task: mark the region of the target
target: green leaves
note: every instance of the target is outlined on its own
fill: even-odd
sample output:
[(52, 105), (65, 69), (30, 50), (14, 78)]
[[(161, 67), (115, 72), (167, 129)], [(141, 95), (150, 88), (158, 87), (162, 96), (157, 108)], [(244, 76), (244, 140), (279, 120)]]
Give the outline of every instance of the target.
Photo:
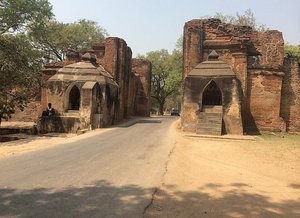
[(34, 49), (31, 44), (27, 37), (23, 34), (16, 35), (4, 35), (0, 36), (0, 120), (5, 114), (8, 118), (14, 110), (15, 106), (22, 108), (24, 107), (27, 98), (32, 97), (33, 91), (39, 88), (40, 74), (41, 64), (41, 56), (40, 52)]
[(216, 13), (213, 17), (221, 20), (222, 22), (227, 23), (228, 23), (240, 26), (249, 26), (253, 28), (255, 30), (261, 32), (265, 31), (268, 29), (263, 23), (262, 25), (258, 24), (255, 17), (254, 18), (254, 13), (250, 10), (252, 9), (248, 9), (242, 14), (238, 13), (237, 12), (235, 16), (229, 15), (225, 15), (221, 13)]
[(32, 28), (29, 32), (29, 34), (34, 42), (45, 52), (47, 59), (62, 60), (64, 59), (67, 49), (79, 50), (83, 49), (87, 49), (91, 47), (94, 43), (101, 41), (108, 35), (105, 29), (99, 26), (96, 22), (84, 19), (77, 22), (64, 24), (54, 20), (50, 21), (41, 27)]
[(182, 50), (174, 50), (170, 55), (167, 50), (163, 49), (156, 51), (152, 51), (146, 54), (146, 56), (140, 56), (137, 58), (148, 59), (152, 64), (152, 68), (151, 91), (151, 97), (155, 100), (154, 104), (158, 104), (159, 115), (163, 114), (164, 105), (166, 102), (167, 98), (176, 97), (180, 93), (181, 81), (182, 75), (181, 77), (182, 67)]
[(52, 16), (52, 8), (47, 0), (0, 0), (0, 124), (3, 117), (8, 118), (14, 111), (15, 107), (23, 108), (26, 103), (26, 99), (31, 97), (35, 89), (39, 87), (40, 75), (40, 71), (42, 64), (42, 53), (33, 46), (33, 44), (25, 34), (25, 29), (43, 26)]
[(12, 33), (16, 31), (20, 31), (24, 27), (27, 25), (32, 25), (39, 26), (48, 19), (49, 19), (53, 16), (52, 11), (52, 7), (47, 0), (0, 0), (0, 34), (8, 33)]
[(285, 52), (285, 57), (292, 58), (293, 58), (297, 59), (300, 64), (300, 45), (296, 46), (297, 45), (292, 45), (286, 44), (284, 48)]

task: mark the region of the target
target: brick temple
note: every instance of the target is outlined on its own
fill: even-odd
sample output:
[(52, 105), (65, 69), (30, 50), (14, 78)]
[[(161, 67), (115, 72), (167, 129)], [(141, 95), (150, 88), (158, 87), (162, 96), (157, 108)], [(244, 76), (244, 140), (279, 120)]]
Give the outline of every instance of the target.
[(270, 30), (263, 32), (258, 32), (247, 26), (239, 26), (223, 23), (217, 19), (196, 19), (186, 23), (184, 27), (183, 66), (183, 97), (181, 122), (183, 130), (203, 134), (219, 135), (224, 134), (245, 134), (253, 131), (300, 132), (300, 80), (299, 65), (296, 60), (284, 58), (284, 40), (281, 32), (274, 30)]
[[(50, 63), (43, 66), (42, 73), (42, 87), (40, 95), (40, 99), (31, 102), (24, 112), (17, 112), (14, 116), (14, 120), (33, 121), (38, 120), (38, 128), (41, 133), (52, 132), (74, 132), (84, 129), (90, 129), (106, 127), (133, 116), (150, 116), (150, 101), (151, 73), (152, 67), (150, 62), (144, 60), (132, 59), (132, 52), (130, 48), (123, 39), (115, 37), (109, 37), (102, 42), (93, 45), (91, 49), (79, 51), (68, 51), (66, 60), (60, 62)], [(51, 103), (56, 112), (54, 116), (39, 118), (47, 107), (47, 103)]]

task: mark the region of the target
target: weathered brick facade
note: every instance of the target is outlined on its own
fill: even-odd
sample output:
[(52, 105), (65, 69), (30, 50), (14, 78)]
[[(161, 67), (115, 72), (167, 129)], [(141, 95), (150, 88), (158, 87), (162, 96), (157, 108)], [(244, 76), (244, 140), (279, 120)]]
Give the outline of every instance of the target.
[[(118, 84), (118, 101), (114, 103), (112, 107), (106, 113), (110, 114), (111, 118), (107, 119), (106, 125), (117, 122), (135, 115), (149, 116), (150, 112), (150, 100), (151, 63), (147, 62), (135, 60), (134, 70), (132, 64), (132, 52), (124, 40), (116, 37), (109, 37), (102, 42), (95, 45), (90, 49), (78, 52), (72, 51), (67, 52), (67, 60), (62, 62), (48, 64), (43, 67), (42, 74), (42, 82), (43, 86), (41, 90), (41, 101), (37, 102), (40, 106), (38, 112), (29, 119), (37, 121), (37, 117), (41, 115), (43, 110), (47, 109), (47, 105), (50, 101), (60, 115), (66, 116), (66, 102), (63, 101), (64, 92), (68, 92), (68, 87), (75, 83), (79, 89), (82, 98), (87, 99), (93, 96), (91, 92), (93, 88), (88, 86), (90, 79), (78, 79), (85, 73), (77, 70), (74, 65), (75, 75), (71, 71), (63, 76), (66, 80), (62, 84), (52, 81), (59, 71), (61, 75), (64, 67), (69, 67), (76, 63), (80, 64), (81, 56), (87, 53), (94, 55), (96, 59), (96, 63), (111, 75), (112, 79)], [(81, 101), (81, 105), (82, 109), (79, 114), (88, 114), (89, 106), (85, 106), (85, 101)], [(66, 131), (73, 131), (74, 125), (64, 123)], [(84, 122), (86, 123), (91, 122), (91, 118), (87, 117)], [(55, 80), (59, 81), (62, 76), (57, 76)], [(138, 101), (143, 97), (144, 102)], [(101, 83), (98, 82), (102, 91)]]
[[(277, 131), (286, 131), (286, 124), (295, 126), (298, 121), (297, 116), (299, 117), (297, 107), (291, 105), (297, 105), (298, 99), (294, 102), (295, 93), (299, 93), (299, 83), (296, 64), (286, 63), (284, 69), (284, 42), (281, 32), (272, 30), (264, 32), (257, 32), (246, 26), (237, 26), (230, 24), (226, 24), (217, 19), (199, 19), (187, 22), (184, 27), (183, 72), (183, 80), (200, 63), (207, 60), (210, 53), (214, 50), (219, 54), (219, 59), (229, 65), (235, 74), (241, 86), (241, 97), (242, 119), (244, 132), (250, 131), (254, 129), (260, 130)], [(293, 89), (288, 89), (289, 86), (293, 86)], [(286, 115), (292, 112), (292, 116)], [(183, 111), (185, 103), (183, 101)], [(288, 127), (288, 129), (296, 129)], [(290, 81), (293, 77), (293, 82)]]
[(284, 62), (284, 68), (285, 75), (283, 81), (281, 97), (281, 116), (285, 121), (287, 126), (287, 130), (291, 132), (300, 132), (300, 68), (298, 60), (291, 58), (286, 58)]
[(135, 103), (136, 109), (136, 114), (142, 116), (150, 116), (151, 102), (151, 78), (152, 66), (150, 62), (145, 60), (133, 59), (132, 66), (132, 71), (138, 79), (138, 88), (136, 98), (136, 105)]

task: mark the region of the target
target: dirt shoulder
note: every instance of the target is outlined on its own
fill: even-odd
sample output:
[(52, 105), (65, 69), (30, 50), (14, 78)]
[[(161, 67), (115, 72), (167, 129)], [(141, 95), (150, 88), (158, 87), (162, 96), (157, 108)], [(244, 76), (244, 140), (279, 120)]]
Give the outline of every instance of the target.
[(153, 202), (145, 213), (145, 217), (260, 217), (300, 217), (300, 136), (263, 136), (261, 140), (226, 140), (204, 138), (190, 137), (174, 128), (174, 135), (176, 139), (176, 146), (170, 158), (163, 184), (155, 194)]
[[(18, 140), (6, 142), (1, 142), (0, 145), (0, 158), (3, 158), (11, 156), (19, 155), (27, 152), (45, 149), (52, 147), (61, 145), (67, 143), (68, 143), (85, 138), (87, 138), (93, 135), (101, 133), (112, 130), (114, 128), (107, 128), (103, 129), (98, 129), (91, 131), (88, 132), (84, 134), (80, 135), (68, 133), (69, 134), (59, 133), (48, 134), (39, 136), (29, 135), (31, 136), (26, 136), (26, 138)], [(22, 137), (24, 137), (23, 134)]]

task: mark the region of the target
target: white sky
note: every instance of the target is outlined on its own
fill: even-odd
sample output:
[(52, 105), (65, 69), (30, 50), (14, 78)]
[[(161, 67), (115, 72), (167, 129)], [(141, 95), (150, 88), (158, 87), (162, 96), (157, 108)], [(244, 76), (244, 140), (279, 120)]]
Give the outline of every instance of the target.
[(215, 0), (124, 0), (49, 0), (53, 7), (56, 20), (67, 23), (76, 21), (80, 19), (87, 19), (95, 21), (101, 26), (106, 29), (110, 36), (116, 36), (124, 39), (131, 48), (134, 56), (138, 54), (144, 54), (147, 52), (164, 48), (170, 51), (175, 48), (175, 43), (182, 33), (185, 22), (208, 15), (215, 15), (216, 12), (220, 12), (226, 15), (235, 15), (236, 12), (243, 13), (250, 8), (254, 14), (258, 24), (265, 24), (268, 28), (278, 30), (282, 32), (286, 43), (300, 45), (300, 0)]

